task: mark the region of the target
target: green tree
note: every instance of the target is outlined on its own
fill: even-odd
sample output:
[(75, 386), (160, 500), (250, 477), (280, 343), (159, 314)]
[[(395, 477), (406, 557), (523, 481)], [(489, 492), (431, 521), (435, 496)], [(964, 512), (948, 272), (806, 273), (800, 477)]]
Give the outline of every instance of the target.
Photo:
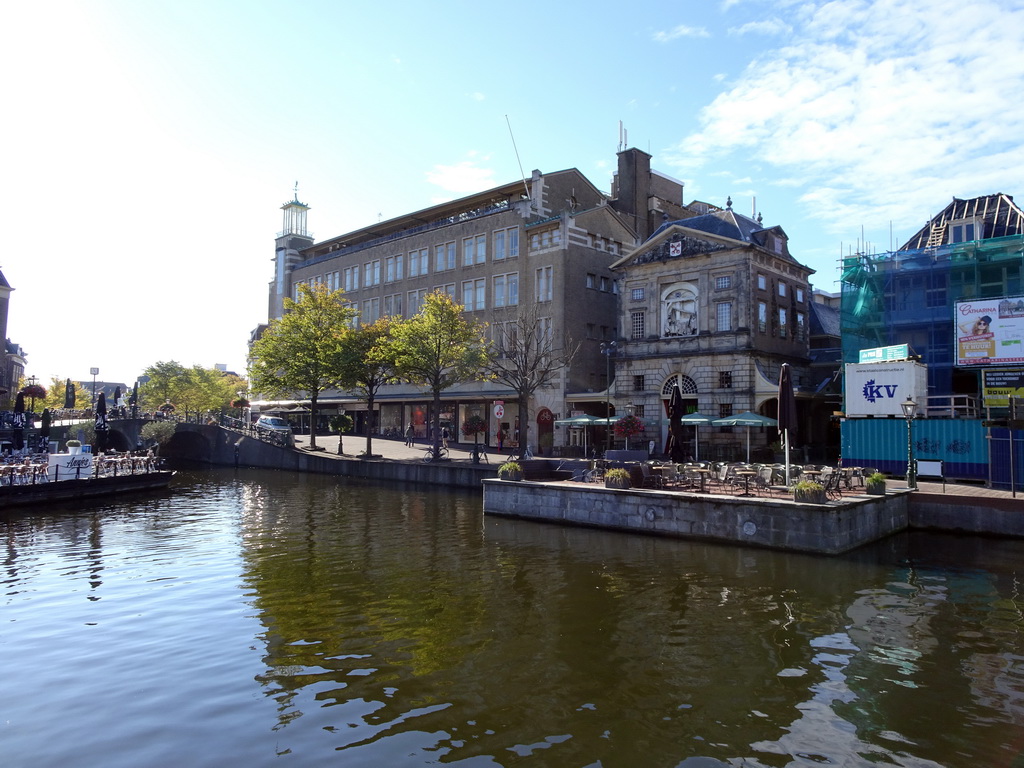
[(396, 378), (394, 346), (391, 342), (391, 331), (394, 321), (389, 317), (382, 317), (372, 324), (353, 329), (344, 338), (343, 364), (339, 374), (339, 382), (341, 386), (359, 391), (366, 398), (368, 418), (365, 457), (372, 457), (372, 441), (375, 397), (380, 387)]
[[(169, 400), (178, 411), (199, 413), (207, 411), (219, 412), (238, 397), (238, 392), (247, 388), (245, 380), (235, 375), (196, 365), (189, 368), (175, 361), (156, 363), (146, 369), (145, 374), (150, 380), (139, 389), (140, 409), (154, 411)], [(125, 393), (126, 400), (130, 393)]]
[(285, 312), (281, 318), (272, 320), (267, 330), (251, 347), (249, 361), (250, 387), (253, 391), (272, 396), (305, 396), (310, 400), (311, 424), (310, 448), (316, 450), (317, 401), (321, 392), (336, 385), (344, 363), (344, 340), (357, 313), (343, 301), (343, 291), (329, 291), (322, 285), (313, 286), (300, 285), (298, 300), (284, 299)]
[(484, 325), (463, 315), (463, 307), (455, 303), (446, 292), (436, 291), (426, 296), (419, 312), (413, 318), (393, 323), (391, 331), (391, 343), (396, 371), (401, 378), (428, 388), (433, 397), (432, 420), (432, 441), (434, 458), (438, 458), (441, 434), (439, 421), (441, 394), (444, 390), (463, 382), (486, 379), (487, 348)]
[(528, 307), (521, 306), (512, 321), (501, 325), (494, 341), (494, 353), (489, 357), (488, 372), (493, 379), (506, 385), (516, 393), (518, 402), (518, 418), (520, 427), (519, 456), (523, 456), (528, 444), (526, 426), (529, 422), (529, 405), (537, 390), (552, 383), (560, 376), (567, 372), (579, 350), (580, 344), (567, 335), (556, 343), (549, 321), (539, 317), (536, 305)]

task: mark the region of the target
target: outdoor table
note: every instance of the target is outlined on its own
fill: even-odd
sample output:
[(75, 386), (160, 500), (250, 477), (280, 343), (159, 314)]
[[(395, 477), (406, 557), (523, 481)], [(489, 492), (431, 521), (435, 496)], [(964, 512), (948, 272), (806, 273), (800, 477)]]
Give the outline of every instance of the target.
[(754, 495), (749, 490), (749, 481), (752, 476), (756, 476), (757, 474), (756, 470), (748, 469), (744, 470), (735, 470), (734, 474), (735, 474), (744, 478), (745, 488), (745, 492), (738, 496), (749, 497)]
[(687, 471), (697, 473), (700, 479), (700, 493), (706, 493), (706, 479), (711, 472), (711, 470), (705, 467), (698, 467), (694, 468), (688, 468)]

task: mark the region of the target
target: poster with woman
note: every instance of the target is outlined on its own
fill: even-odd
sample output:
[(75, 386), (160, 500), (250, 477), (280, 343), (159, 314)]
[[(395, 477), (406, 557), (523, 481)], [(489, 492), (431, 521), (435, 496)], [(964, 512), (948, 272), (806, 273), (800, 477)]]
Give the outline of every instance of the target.
[(957, 347), (957, 365), (999, 364), (1024, 362), (1024, 297), (1015, 297), (982, 301), (963, 302), (956, 304)]

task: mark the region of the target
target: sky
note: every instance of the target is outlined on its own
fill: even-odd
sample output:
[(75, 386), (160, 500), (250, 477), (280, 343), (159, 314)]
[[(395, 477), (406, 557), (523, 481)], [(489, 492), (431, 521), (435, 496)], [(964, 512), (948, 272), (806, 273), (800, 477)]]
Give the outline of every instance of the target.
[(530, 175), (575, 167), (607, 193), (624, 129), (628, 145), (651, 153), (653, 168), (685, 183), (685, 199), (726, 205), (786, 230), (794, 258), (815, 270), (814, 287), (837, 292), (840, 258), (857, 250), (885, 251), (899, 246), (955, 197), (1020, 192), (1024, 162), (1024, 60), (1019, 41), (1024, 24), (1024, 0), (773, 0), (463, 3), (225, 0), (51, 0), (45, 3), (0, 0), (4, 20), (0, 58), (4, 71), (0, 193), (8, 229), (0, 268), (13, 288), (7, 336), (27, 353), (27, 375), (87, 380), (96, 366), (99, 380), (131, 383), (151, 364), (170, 361), (243, 372), (250, 330), (266, 320), (275, 236), (282, 228), (281, 206), (295, 196), (310, 206), (308, 225), (317, 241)]

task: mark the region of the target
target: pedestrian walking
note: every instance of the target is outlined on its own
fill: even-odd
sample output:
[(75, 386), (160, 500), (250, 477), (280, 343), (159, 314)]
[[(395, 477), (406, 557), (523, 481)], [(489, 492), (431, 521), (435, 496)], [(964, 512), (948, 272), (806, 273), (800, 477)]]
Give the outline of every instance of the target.
[(444, 448), (448, 449), (448, 442), (450, 435), (448, 428), (444, 427), (442, 431), (442, 444)]
[(413, 447), (415, 434), (413, 426), (410, 424), (407, 429), (405, 433), (405, 443), (407, 447)]
[(503, 450), (504, 440), (504, 429), (499, 428), (497, 435), (497, 445), (499, 453)]

